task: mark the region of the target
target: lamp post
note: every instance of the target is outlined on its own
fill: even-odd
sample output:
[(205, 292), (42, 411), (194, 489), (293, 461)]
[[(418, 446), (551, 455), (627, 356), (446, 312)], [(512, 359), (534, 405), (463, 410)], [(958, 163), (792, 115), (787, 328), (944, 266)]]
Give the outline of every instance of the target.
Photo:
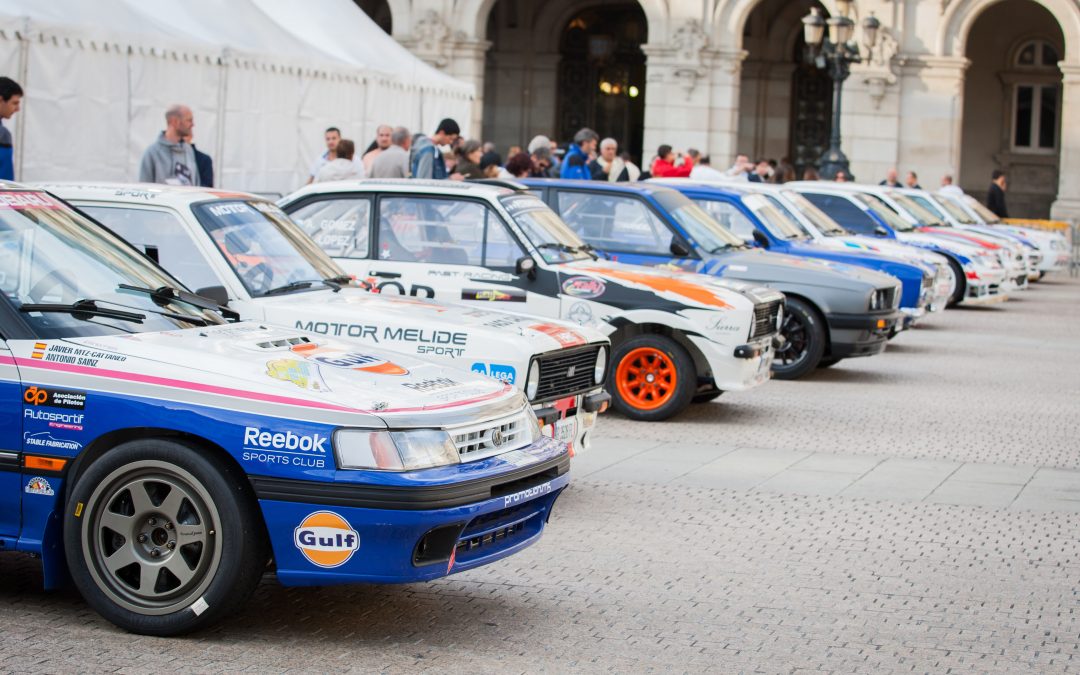
[[(837, 14), (826, 20), (817, 7), (811, 8), (811, 13), (803, 19), (805, 41), (808, 47), (807, 55), (808, 61), (819, 69), (826, 70), (834, 83), (832, 121), (829, 147), (819, 161), (819, 173), (824, 179), (834, 179), (839, 171), (843, 171), (850, 179), (851, 175), (848, 160), (841, 148), (840, 124), (843, 82), (849, 77), (851, 64), (861, 62), (860, 47), (854, 40), (855, 22), (850, 18), (855, 0), (835, 0)], [(871, 14), (862, 23), (864, 43), (868, 49), (873, 49), (881, 22)]]

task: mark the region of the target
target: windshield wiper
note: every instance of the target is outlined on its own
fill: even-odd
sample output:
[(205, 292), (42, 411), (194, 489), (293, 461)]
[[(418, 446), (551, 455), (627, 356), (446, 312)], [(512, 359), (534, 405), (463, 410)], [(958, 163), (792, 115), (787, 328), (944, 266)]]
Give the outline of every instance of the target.
[(545, 242), (537, 246), (538, 249), (553, 249), (569, 253), (577, 253), (578, 249), (563, 243), (553, 242)]
[(35, 312), (44, 313), (70, 313), (75, 319), (86, 320), (93, 317), (107, 318), (140, 323), (147, 318), (145, 314), (98, 307), (95, 300), (89, 299), (83, 299), (71, 304), (48, 303), (44, 304), (23, 304), (20, 308), (20, 312), (29, 313)]
[[(164, 286), (154, 289), (125, 284), (120, 284), (119, 289), (143, 293), (150, 296), (155, 303), (162, 306), (174, 301), (181, 302), (199, 308), (217, 312), (227, 319), (239, 319), (239, 313), (220, 305), (205, 297), (174, 287)], [(195, 319), (181, 315), (169, 313), (161, 313), (169, 318), (184, 320), (192, 323), (201, 322), (206, 325), (205, 321), (201, 319)]]
[(592, 244), (584, 243), (577, 249), (591, 256), (593, 260), (598, 260), (601, 254), (607, 260), (611, 260), (611, 256), (606, 252), (601, 252), (591, 245)]
[(342, 277), (335, 277), (326, 279), (294, 281), (268, 290), (262, 294), (265, 296), (290, 293), (299, 290), (309, 288), (316, 284), (322, 284), (337, 292), (341, 290), (343, 284)]

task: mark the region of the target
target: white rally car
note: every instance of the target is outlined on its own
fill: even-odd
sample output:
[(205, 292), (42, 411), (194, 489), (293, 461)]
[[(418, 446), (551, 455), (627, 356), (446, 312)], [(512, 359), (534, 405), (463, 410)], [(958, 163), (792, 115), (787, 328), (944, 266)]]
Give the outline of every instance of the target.
[(774, 340), (782, 319), (784, 295), (771, 289), (696, 274), (603, 261), (541, 200), (515, 185), (412, 180), (323, 183), (304, 188), (279, 202), (316, 242), (352, 274), (368, 279), (383, 292), (418, 294), (474, 306), (501, 306), (535, 315), (596, 325), (611, 338), (614, 353), (608, 386), (617, 409), (636, 420), (661, 420), (676, 414), (691, 403), (711, 400), (726, 390), (744, 390), (767, 382), (774, 354)]
[(239, 313), (243, 319), (265, 322), (358, 341), (493, 376), (523, 390), (533, 404), (545, 434), (567, 442), (576, 450), (587, 448), (596, 416), (608, 406), (611, 397), (602, 389), (611, 343), (595, 329), (551, 320), (523, 317), (485, 308), (450, 306), (423, 299), (377, 295), (360, 288), (346, 286), (350, 280), (276, 205), (253, 195), (195, 188), (149, 185), (56, 183), (40, 186), (83, 210), (140, 249), (189, 287)]

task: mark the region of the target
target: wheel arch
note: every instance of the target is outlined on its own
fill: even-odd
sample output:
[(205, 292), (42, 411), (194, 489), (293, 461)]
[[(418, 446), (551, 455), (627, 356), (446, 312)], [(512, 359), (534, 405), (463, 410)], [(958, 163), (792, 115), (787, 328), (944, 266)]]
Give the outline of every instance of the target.
[[(682, 346), (692, 358), (695, 367), (699, 388), (707, 386), (715, 387), (714, 379), (708, 362), (701, 350), (689, 339), (689, 335), (686, 331), (662, 324), (653, 322), (645, 322), (639, 323), (620, 317), (610, 322), (618, 327), (615, 332), (609, 335), (614, 350), (618, 342), (640, 335), (653, 334), (663, 335), (674, 340)], [(610, 368), (614, 368), (615, 364), (611, 364)]]

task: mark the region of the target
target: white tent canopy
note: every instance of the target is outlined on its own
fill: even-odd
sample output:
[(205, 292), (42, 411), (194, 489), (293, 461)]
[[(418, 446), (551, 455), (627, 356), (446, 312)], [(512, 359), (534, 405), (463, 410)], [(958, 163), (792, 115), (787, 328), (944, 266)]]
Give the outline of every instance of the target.
[(195, 145), (215, 158), (215, 184), (230, 189), (285, 193), (306, 181), (308, 166), (322, 149), (322, 129), (336, 125), (362, 149), (382, 122), (430, 132), (441, 117), (451, 117), (468, 127), (473, 89), (421, 62), (382, 31), (351, 0), (187, 0), (183, 4), (161, 0), (0, 0), (0, 73), (17, 79), (25, 90), (24, 107), (14, 120), (18, 180), (135, 180), (141, 154), (164, 126), (163, 111), (172, 103), (185, 103), (195, 111)]

